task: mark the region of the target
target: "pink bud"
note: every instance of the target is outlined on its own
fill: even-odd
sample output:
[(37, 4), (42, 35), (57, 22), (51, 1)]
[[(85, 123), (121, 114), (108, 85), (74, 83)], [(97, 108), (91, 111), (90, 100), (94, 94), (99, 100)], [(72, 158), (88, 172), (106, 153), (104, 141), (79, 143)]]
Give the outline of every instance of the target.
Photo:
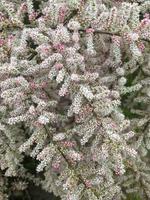
[(148, 18), (144, 18), (141, 22), (141, 28), (146, 25), (149, 25), (150, 23), (150, 19)]
[(13, 36), (12, 34), (8, 36), (9, 41), (10, 40), (13, 40), (14, 38), (14, 34)]
[(1, 47), (5, 44), (5, 40), (4, 39), (0, 39), (0, 47)]
[(120, 172), (119, 168), (115, 170), (115, 174), (118, 176), (122, 175), (120, 173)]
[(42, 127), (44, 125), (40, 124), (37, 120), (35, 123), (34, 121), (34, 126), (37, 127)]
[(94, 153), (92, 157), (93, 161), (96, 161), (97, 159), (97, 155), (95, 154)]
[(87, 188), (91, 188), (92, 185), (90, 180), (86, 180), (85, 183), (85, 184)]
[(66, 8), (65, 7), (61, 7), (59, 10), (59, 20), (61, 24), (62, 22), (63, 24), (64, 20), (66, 13)]
[(87, 30), (86, 28), (86, 33), (93, 33), (94, 31), (94, 29), (92, 28), (88, 28)]
[(26, 12), (27, 10), (27, 5), (24, 3), (23, 3), (20, 8), (22, 12)]
[(150, 18), (150, 14), (149, 13), (145, 13), (144, 15), (144, 19), (145, 18), (149, 19)]
[(40, 97), (44, 99), (48, 99), (45, 93), (43, 91), (40, 95)]
[(0, 22), (4, 21), (5, 18), (2, 12), (0, 12)]
[(47, 86), (47, 82), (42, 82), (40, 85), (41, 88), (45, 88)]
[(18, 86), (20, 84), (19, 80), (17, 80), (15, 81)]
[(114, 128), (116, 128), (117, 127), (115, 123), (113, 123), (110, 125)]
[(36, 88), (36, 84), (33, 82), (31, 82), (30, 85), (31, 89), (35, 89)]
[(145, 46), (141, 41), (138, 45), (138, 47), (141, 51), (142, 53), (144, 51), (145, 47)]
[(36, 16), (37, 18), (37, 13), (35, 12), (31, 13), (29, 16), (29, 20), (31, 21), (35, 20)]
[(114, 43), (118, 46), (120, 46), (120, 37), (118, 36), (112, 36), (112, 39), (113, 43)]
[(60, 51), (60, 53), (64, 51), (65, 47), (63, 44), (55, 44), (57, 45), (53, 45), (53, 49), (54, 47), (59, 53)]
[(53, 170), (59, 170), (60, 166), (60, 163), (53, 163), (52, 166)]
[(61, 63), (56, 63), (55, 66), (56, 69), (59, 70), (63, 68), (63, 64)]
[(49, 48), (48, 47), (44, 47), (43, 49), (46, 53), (49, 52)]
[(63, 90), (62, 88), (59, 92), (59, 96), (64, 96), (68, 94), (68, 91), (65, 87)]

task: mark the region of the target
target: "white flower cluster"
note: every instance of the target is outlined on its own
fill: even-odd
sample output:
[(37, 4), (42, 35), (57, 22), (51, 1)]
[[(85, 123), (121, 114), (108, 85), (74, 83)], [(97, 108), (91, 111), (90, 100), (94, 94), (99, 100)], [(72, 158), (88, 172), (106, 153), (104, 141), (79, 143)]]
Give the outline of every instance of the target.
[(37, 156), (37, 160), (39, 160), (42, 162), (37, 166), (37, 170), (38, 172), (43, 171), (43, 168), (47, 166), (49, 164), (50, 164), (51, 161), (53, 157), (56, 152), (55, 148), (52, 144), (49, 146), (44, 148), (42, 152), (40, 152)]
[[(149, 157), (150, 143), (150, 104), (150, 70), (149, 47), (150, 29), (149, 2), (145, 0), (134, 1), (86, 0), (50, 0), (46, 1), (20, 0), (9, 1), (4, 0), (0, 2), (0, 132), (0, 180), (2, 172), (10, 184), (14, 175), (18, 181), (14, 186), (26, 189), (21, 180), (28, 181), (32, 180), (46, 190), (60, 196), (62, 200), (115, 200), (125, 199), (128, 194), (136, 192), (144, 200), (150, 199)], [(36, 166), (36, 177), (26, 169), (26, 164), (32, 166), (33, 161)], [(0, 198), (4, 196), (4, 191), (8, 191), (1, 182), (2, 191), (0, 187)]]

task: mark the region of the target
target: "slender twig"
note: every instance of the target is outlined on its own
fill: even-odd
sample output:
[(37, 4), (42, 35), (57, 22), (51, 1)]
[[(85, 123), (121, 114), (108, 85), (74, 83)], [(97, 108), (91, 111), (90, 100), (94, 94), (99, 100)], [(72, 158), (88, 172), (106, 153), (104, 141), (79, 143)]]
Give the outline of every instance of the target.
[[(105, 31), (96, 30), (95, 29), (94, 34), (101, 34), (113, 36), (113, 35), (122, 37), (122, 35), (118, 33), (114, 33)], [(139, 39), (145, 41), (147, 42), (150, 42), (150, 40), (142, 38)], [(78, 31), (85, 32), (85, 30), (83, 29), (81, 29)]]
[[(74, 171), (75, 174), (82, 183), (86, 186), (85, 182), (81, 176), (76, 173), (74, 168), (73, 167), (70, 163), (68, 159), (64, 153), (58, 145), (54, 142), (52, 142), (58, 151), (64, 159), (68, 166), (70, 170)], [(51, 135), (48, 130), (46, 126), (44, 126), (45, 129), (49, 136), (50, 135)]]
[(67, 17), (64, 21), (64, 25), (66, 25), (69, 21), (69, 20), (75, 16), (76, 14), (77, 16), (78, 10), (78, 9), (74, 10), (67, 16)]

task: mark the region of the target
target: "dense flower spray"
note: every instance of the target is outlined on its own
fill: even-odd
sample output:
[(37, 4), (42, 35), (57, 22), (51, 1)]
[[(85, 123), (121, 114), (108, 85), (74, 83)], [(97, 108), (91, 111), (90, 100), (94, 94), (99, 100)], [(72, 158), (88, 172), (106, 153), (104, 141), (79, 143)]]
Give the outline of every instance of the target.
[[(10, 177), (20, 179), (20, 183), (13, 182), (14, 188), (26, 189), (28, 181), (32, 180), (48, 192), (52, 192), (63, 200), (116, 200), (125, 199), (129, 193), (139, 192), (142, 199), (150, 198), (150, 182), (148, 150), (150, 149), (149, 112), (149, 78), (150, 22), (150, 2), (146, 0), (136, 1), (68, 0), (23, 0), (17, 0), (13, 1), (1, 0), (0, 5), (0, 122), (0, 166), (2, 183)], [(36, 163), (37, 175), (28, 171), (25, 166), (26, 157), (31, 157)], [(6, 199), (4, 184), (1, 184), (0, 197)]]

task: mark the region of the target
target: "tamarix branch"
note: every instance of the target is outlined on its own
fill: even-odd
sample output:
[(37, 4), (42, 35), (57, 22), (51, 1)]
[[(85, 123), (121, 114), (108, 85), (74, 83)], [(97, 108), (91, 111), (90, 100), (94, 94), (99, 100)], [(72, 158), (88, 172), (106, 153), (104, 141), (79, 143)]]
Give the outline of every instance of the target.
[[(63, 200), (122, 200), (127, 198), (129, 194), (137, 194), (143, 200), (150, 200), (150, 158), (149, 154), (150, 144), (150, 16), (150, 1), (146, 0), (85, 0), (0, 0), (0, 7), (0, 199), (4, 200), (9, 198), (14, 189), (19, 190), (26, 190), (28, 182), (32, 181), (48, 192), (52, 192)], [(36, 171), (28, 170), (33, 163)]]

